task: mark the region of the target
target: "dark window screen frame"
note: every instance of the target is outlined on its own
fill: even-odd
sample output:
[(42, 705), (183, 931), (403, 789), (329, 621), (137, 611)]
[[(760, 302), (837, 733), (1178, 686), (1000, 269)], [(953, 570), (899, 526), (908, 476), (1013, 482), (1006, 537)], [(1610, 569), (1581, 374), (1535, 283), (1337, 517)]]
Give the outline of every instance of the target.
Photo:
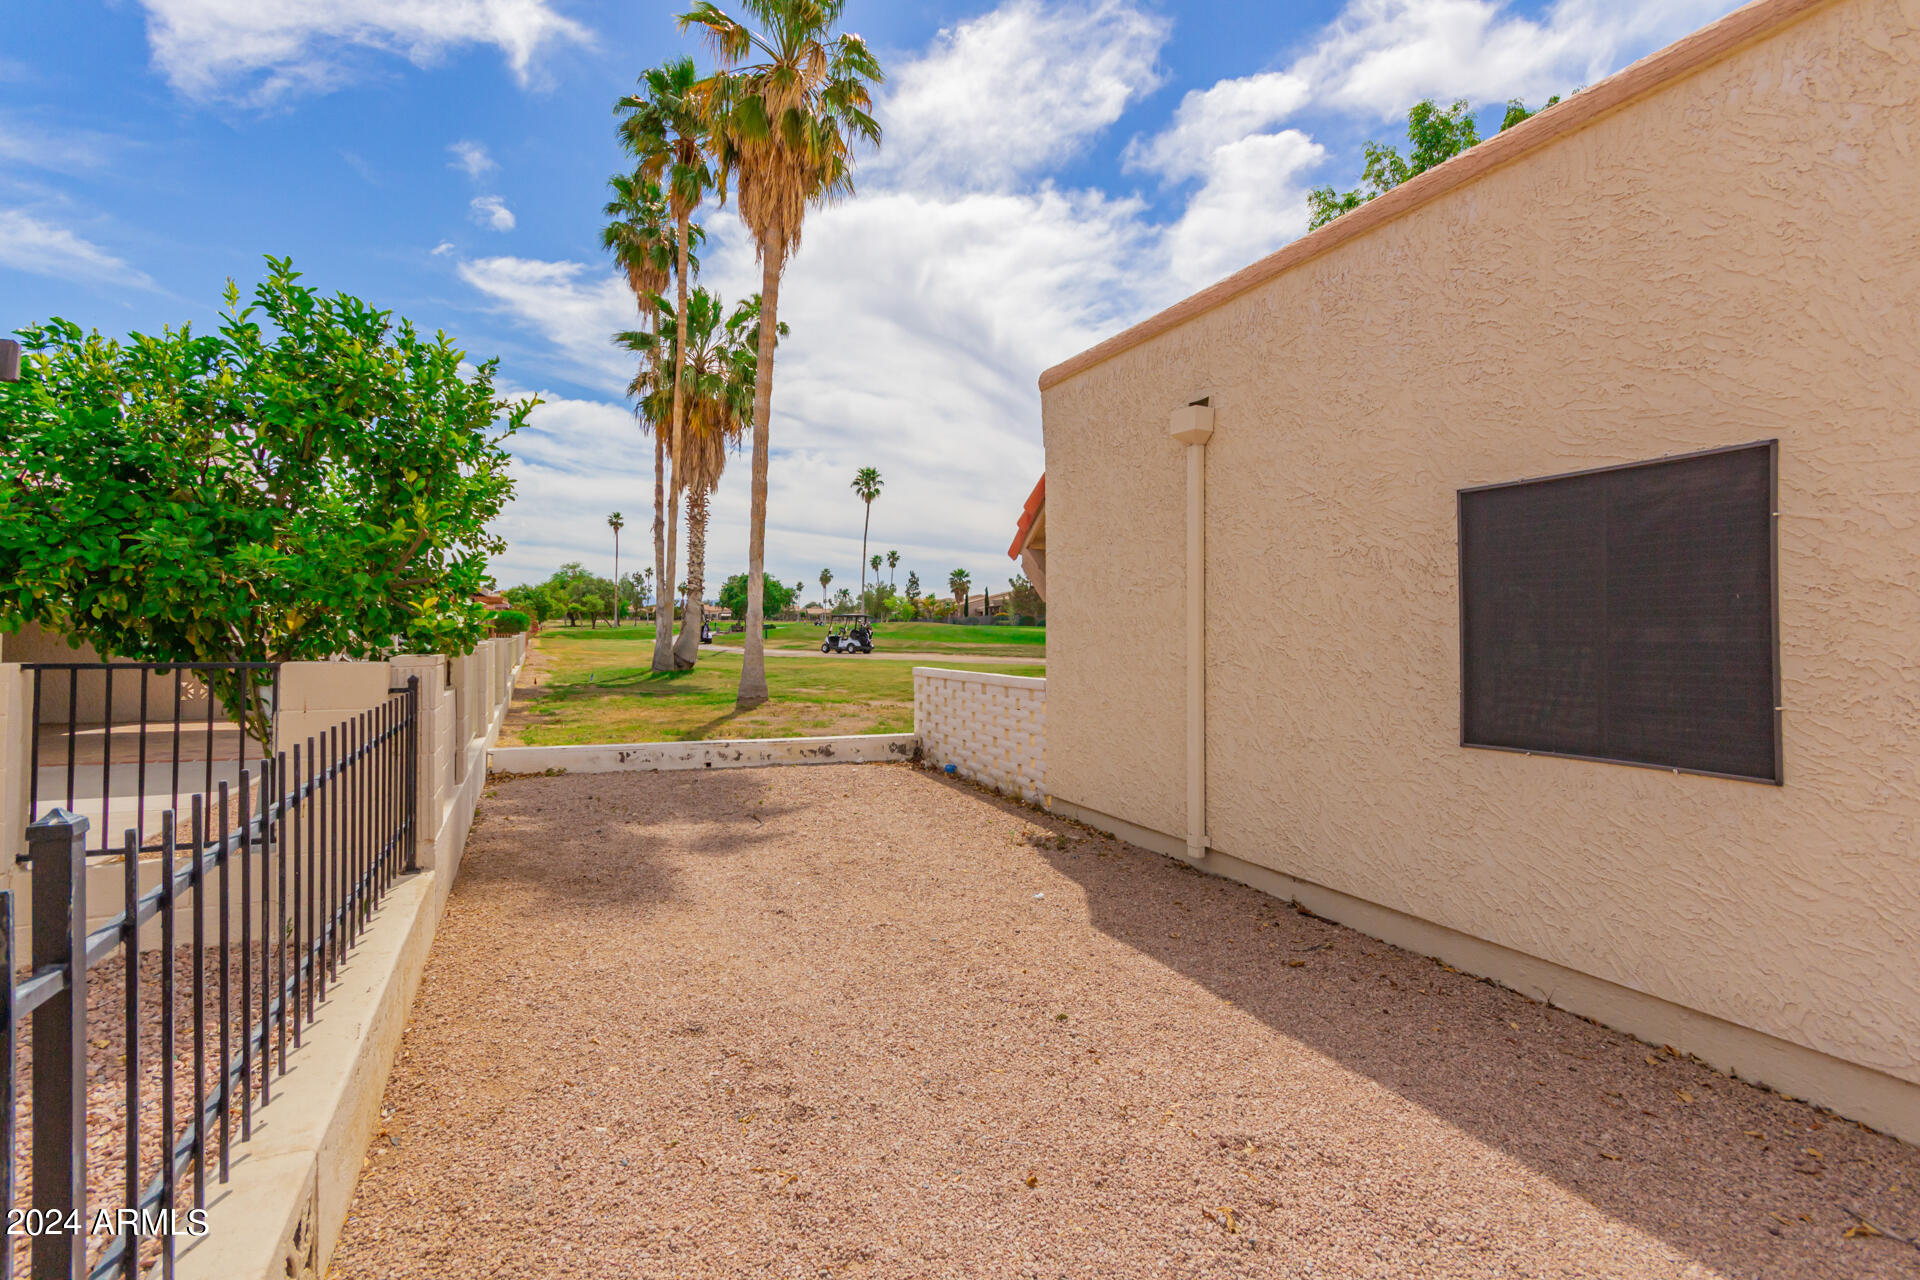
[(1457, 490), (1461, 746), (1594, 761), (1776, 785), (1784, 784), (1778, 601), (1778, 440), (1767, 440), (1651, 460)]

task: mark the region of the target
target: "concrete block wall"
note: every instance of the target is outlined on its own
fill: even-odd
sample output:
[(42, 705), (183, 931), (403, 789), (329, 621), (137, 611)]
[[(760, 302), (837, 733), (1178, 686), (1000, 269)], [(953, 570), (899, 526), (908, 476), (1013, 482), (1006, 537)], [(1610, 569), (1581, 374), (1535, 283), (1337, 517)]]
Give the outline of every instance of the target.
[(0, 664), (0, 868), (10, 875), (24, 846), (24, 829), (28, 819), (29, 773), (34, 728), (31, 722), (30, 676), (16, 663)]
[(455, 786), (454, 744), (454, 690), (449, 686), (448, 659), (442, 655), (400, 656), (391, 661), (395, 687), (403, 686), (410, 677), (417, 677), (420, 683), (416, 768), (419, 781), (419, 818), (423, 831), (438, 832)]
[(953, 764), (958, 775), (1033, 803), (1045, 802), (1045, 679), (921, 667), (914, 669), (915, 725), (924, 759), (941, 766)]
[[(398, 657), (390, 661), (283, 663), (276, 692), (275, 747), (288, 753), (362, 713), (386, 706), (392, 688), (403, 686), (410, 675), (421, 678), (418, 748), (420, 862), (426, 868), (437, 857), (457, 857), (458, 849), (442, 850), (451, 817), (462, 841), (474, 798), (460, 785), (484, 754), (491, 735), (503, 719), (522, 650), (504, 642), (452, 661), (440, 655)], [(0, 887), (14, 890), (16, 946), (25, 947), (30, 927), (31, 872), (13, 856), (24, 851), (32, 726), (29, 676), (16, 664), (0, 664)], [(87, 881), (87, 927), (95, 929), (123, 910), (125, 867), (119, 858), (90, 858)], [(490, 701), (473, 700), (470, 730), (456, 723), (456, 687), (450, 683), (449, 668), (464, 665), (473, 690), (489, 695)], [(257, 920), (261, 885), (243, 897), (235, 880), (230, 901), (231, 922), (237, 930), (240, 913), (250, 911)], [(139, 870), (142, 892), (159, 884), (162, 863), (150, 854), (141, 858)], [(183, 904), (176, 914), (177, 939), (190, 937), (192, 906)], [(185, 812), (180, 815), (179, 858), (184, 865), (190, 840)], [(142, 929), (142, 948), (160, 945), (158, 920)], [(201, 902), (211, 935), (218, 921), (211, 894)], [(453, 813), (464, 802), (467, 814)]]
[(449, 659), (449, 674), (455, 702), (454, 710), (453, 735), (456, 751), (454, 763), (456, 783), (465, 777), (464, 745), (476, 735), (475, 725), (484, 723), (483, 707), (486, 702), (485, 678), (479, 649), (472, 653)]
[(367, 662), (302, 662), (282, 664), (275, 692), (275, 750), (291, 753), (292, 746), (329, 731), (356, 716), (386, 705), (394, 678), (390, 663), (381, 661)]
[(487, 713), (496, 701), (499, 683), (499, 672), (495, 658), (498, 647), (498, 641), (489, 640), (481, 643), (475, 651), (475, 658), (480, 670), (479, 680), (483, 682), (484, 692), (479, 701), (482, 712), (476, 719), (476, 724), (470, 727), (476, 735), (485, 731)]

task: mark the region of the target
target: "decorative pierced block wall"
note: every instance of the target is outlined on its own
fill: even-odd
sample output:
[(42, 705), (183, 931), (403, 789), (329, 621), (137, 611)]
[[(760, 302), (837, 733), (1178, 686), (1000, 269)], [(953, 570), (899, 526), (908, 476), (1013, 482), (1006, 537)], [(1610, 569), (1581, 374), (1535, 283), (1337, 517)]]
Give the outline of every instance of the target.
[(916, 729), (924, 759), (939, 766), (954, 765), (958, 775), (1033, 803), (1045, 802), (1045, 679), (921, 667), (914, 670)]

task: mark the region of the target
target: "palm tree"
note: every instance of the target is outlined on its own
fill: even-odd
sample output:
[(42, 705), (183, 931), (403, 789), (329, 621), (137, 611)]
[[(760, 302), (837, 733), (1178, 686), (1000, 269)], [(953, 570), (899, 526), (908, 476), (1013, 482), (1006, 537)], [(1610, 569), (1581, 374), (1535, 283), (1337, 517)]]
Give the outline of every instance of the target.
[(739, 211), (757, 246), (762, 269), (763, 316), (755, 388), (746, 643), (737, 702), (740, 707), (758, 706), (767, 699), (762, 626), (762, 599), (775, 327), (783, 268), (799, 244), (807, 207), (852, 194), (852, 148), (859, 139), (878, 145), (881, 130), (872, 116), (871, 87), (884, 80), (878, 63), (860, 36), (833, 31), (847, 0), (742, 0), (764, 29), (758, 32), (729, 16), (709, 0), (700, 0), (678, 20), (682, 29), (698, 25), (726, 71), (711, 78), (703, 89), (724, 201), (726, 180), (734, 181)]
[(820, 573), (819, 580), (822, 591), (822, 602), (823, 608), (829, 607), (829, 601), (826, 593), (834, 575), (830, 569), (823, 568)]
[(879, 553), (874, 553), (870, 558), (869, 562), (875, 574), (875, 589), (878, 590), (878, 573), (883, 563), (883, 556)]
[(963, 615), (970, 590), (970, 576), (965, 569), (954, 569), (949, 576), (949, 589)]
[(625, 523), (622, 514), (617, 511), (609, 514), (607, 522), (614, 535), (614, 559), (613, 581), (615, 585), (614, 612), (614, 627), (618, 627), (620, 619), (620, 608), (619, 535)]
[[(602, 241), (625, 274), (643, 319), (658, 338), (658, 312), (655, 302), (668, 281), (677, 252), (677, 238), (668, 224), (665, 200), (659, 185), (638, 172), (631, 175), (616, 175), (609, 181), (615, 197), (604, 206), (604, 213), (613, 220), (602, 231)], [(665, 464), (666, 441), (654, 418), (639, 412), (642, 429), (651, 431), (655, 439), (654, 540), (654, 581), (664, 583), (671, 580), (668, 533)], [(671, 602), (663, 592), (655, 595), (655, 638), (652, 668), (657, 671), (671, 670)], [(635, 384), (659, 376), (657, 347), (649, 363), (642, 365)]]
[[(624, 116), (619, 128), (623, 141), (639, 162), (638, 173), (656, 183), (664, 181), (665, 199), (674, 224), (676, 253), (675, 279), (678, 317), (675, 352), (683, 358), (687, 350), (688, 295), (693, 268), (690, 260), (691, 218), (714, 182), (707, 158), (708, 133), (704, 110), (698, 98), (700, 78), (691, 57), (681, 57), (644, 73), (640, 81), (641, 93), (624, 96), (616, 103), (615, 112)], [(676, 359), (672, 381), (669, 448), (674, 451), (677, 467), (685, 430), (686, 395), (684, 362)], [(669, 495), (668, 559), (673, 559), (673, 527), (681, 484), (677, 477)], [(689, 608), (682, 622), (683, 636), (692, 627), (696, 654), (699, 622)], [(675, 666), (691, 666), (678, 658), (685, 641), (675, 647)]]
[[(865, 515), (863, 523), (862, 556), (862, 597), (865, 592), (866, 550), (872, 502), (879, 494), (884, 482), (875, 467), (860, 467), (850, 486), (865, 504)], [(877, 572), (879, 557), (875, 557), (874, 566)]]
[[(689, 296), (684, 311), (663, 299), (655, 300), (660, 313), (670, 321), (674, 334), (686, 335), (686, 348), (679, 349), (670, 335), (661, 335), (672, 349), (665, 363), (681, 372), (679, 394), (685, 421), (673, 461), (676, 495), (684, 489), (687, 502), (688, 550), (685, 614), (672, 656), (676, 669), (691, 669), (697, 662), (703, 613), (705, 542), (710, 497), (723, 473), (728, 449), (737, 449), (751, 420), (759, 317), (757, 297), (742, 303), (722, 322), (723, 304), (715, 294), (697, 287)], [(629, 391), (646, 396), (655, 413), (669, 412), (674, 393), (664, 383), (649, 388), (631, 387)], [(627, 348), (646, 353), (663, 339), (643, 332), (627, 332), (618, 336)]]
[(890, 550), (885, 557), (890, 573), (889, 585), (894, 586), (897, 581), (897, 567), (901, 557), (897, 550)]

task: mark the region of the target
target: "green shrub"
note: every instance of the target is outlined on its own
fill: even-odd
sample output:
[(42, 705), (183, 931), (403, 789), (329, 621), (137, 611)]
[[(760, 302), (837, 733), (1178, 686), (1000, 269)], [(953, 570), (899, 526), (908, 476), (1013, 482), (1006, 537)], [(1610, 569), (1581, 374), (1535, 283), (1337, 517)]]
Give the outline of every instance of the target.
[[(116, 658), (204, 662), (378, 659), (397, 653), (466, 654), (487, 632), (487, 610), (472, 599), (503, 542), (488, 529), (513, 493), (504, 440), (522, 425), (536, 400), (509, 401), (495, 394), (493, 360), (471, 365), (453, 343), (346, 294), (325, 296), (304, 284), (286, 259), (269, 259), (267, 277), (244, 308), (232, 283), (216, 325), (205, 333), (186, 325), (112, 341), (60, 318), (19, 330), (28, 353), (19, 381), (0, 388), (0, 633), (34, 621)], [(216, 675), (213, 690), (229, 708), (238, 700)], [(264, 719), (248, 730), (264, 739)]]
[(492, 633), (496, 636), (508, 636), (520, 634), (526, 631), (529, 625), (529, 618), (526, 613), (513, 610), (496, 611), (491, 615)]

